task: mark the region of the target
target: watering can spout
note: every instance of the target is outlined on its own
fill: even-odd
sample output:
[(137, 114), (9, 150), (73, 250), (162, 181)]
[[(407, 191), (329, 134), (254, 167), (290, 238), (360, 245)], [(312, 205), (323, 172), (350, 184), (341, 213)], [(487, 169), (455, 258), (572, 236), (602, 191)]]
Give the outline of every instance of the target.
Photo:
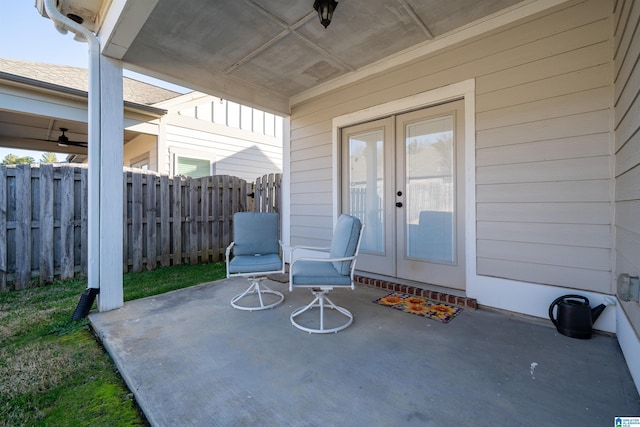
[(592, 309), (591, 312), (592, 319), (592, 323), (595, 323), (598, 318), (602, 313), (606, 307), (606, 305), (604, 304), (600, 304)]

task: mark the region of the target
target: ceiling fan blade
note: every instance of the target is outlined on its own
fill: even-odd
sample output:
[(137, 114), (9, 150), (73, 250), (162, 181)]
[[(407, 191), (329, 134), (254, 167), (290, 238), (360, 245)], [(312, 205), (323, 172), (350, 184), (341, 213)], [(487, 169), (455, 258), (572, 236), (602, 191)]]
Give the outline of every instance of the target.
[[(88, 148), (88, 144), (87, 142), (73, 141), (66, 141), (64, 144), (64, 145), (80, 147), (84, 148)], [(59, 144), (63, 144), (57, 141), (51, 141), (53, 142), (57, 142)]]
[(87, 142), (77, 141), (72, 141), (68, 140), (63, 142), (59, 140), (48, 139), (34, 138), (28, 138), (35, 141), (43, 141), (57, 144), (57, 145), (62, 147), (67, 146), (72, 146), (84, 148), (88, 148), (88, 144)]

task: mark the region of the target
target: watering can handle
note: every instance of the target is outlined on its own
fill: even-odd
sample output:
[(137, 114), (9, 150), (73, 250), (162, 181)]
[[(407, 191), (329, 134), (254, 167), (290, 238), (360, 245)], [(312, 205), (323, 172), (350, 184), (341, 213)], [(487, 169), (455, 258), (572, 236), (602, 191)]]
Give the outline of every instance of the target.
[(553, 311), (553, 310), (558, 303), (565, 299), (571, 298), (576, 299), (580, 299), (585, 301), (585, 304), (589, 305), (589, 301), (586, 297), (579, 295), (564, 295), (555, 299), (551, 304), (549, 308), (549, 318), (557, 328), (557, 318), (554, 318)]

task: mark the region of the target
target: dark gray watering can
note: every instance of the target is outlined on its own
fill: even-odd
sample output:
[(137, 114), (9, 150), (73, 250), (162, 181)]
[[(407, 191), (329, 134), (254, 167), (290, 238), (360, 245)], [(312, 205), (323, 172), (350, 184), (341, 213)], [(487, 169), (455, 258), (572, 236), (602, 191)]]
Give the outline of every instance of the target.
[[(597, 319), (606, 308), (606, 304), (601, 304), (591, 309), (588, 298), (578, 295), (564, 295), (553, 301), (549, 308), (549, 317), (561, 334), (574, 338), (587, 339), (591, 338), (593, 330), (593, 325)], [(557, 312), (554, 318), (554, 309), (557, 305)]]

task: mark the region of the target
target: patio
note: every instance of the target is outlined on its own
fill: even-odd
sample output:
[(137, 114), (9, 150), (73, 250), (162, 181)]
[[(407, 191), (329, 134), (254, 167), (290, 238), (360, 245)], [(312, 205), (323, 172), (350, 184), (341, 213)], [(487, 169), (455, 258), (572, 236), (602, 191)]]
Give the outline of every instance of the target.
[(285, 293), (285, 302), (274, 309), (258, 312), (246, 312), (233, 309), (228, 300), (247, 285), (246, 279), (237, 278), (208, 283), (154, 297), (129, 302), (120, 310), (90, 314), (90, 320), (152, 426), (221, 425), (362, 425), (375, 426), (410, 425), (453, 425), (594, 426), (613, 425), (614, 416), (640, 416), (640, 400), (615, 337), (597, 333), (591, 340), (572, 339), (557, 333), (549, 321), (536, 320), (480, 309), (466, 309), (447, 325), (371, 303), (386, 292), (378, 289), (360, 286), (354, 291), (335, 290), (330, 298), (354, 312), (354, 324), (338, 334), (310, 335), (292, 327), (288, 318), (293, 309), (311, 301), (311, 293), (299, 290), (289, 294), (286, 284), (270, 281), (269, 286)]

